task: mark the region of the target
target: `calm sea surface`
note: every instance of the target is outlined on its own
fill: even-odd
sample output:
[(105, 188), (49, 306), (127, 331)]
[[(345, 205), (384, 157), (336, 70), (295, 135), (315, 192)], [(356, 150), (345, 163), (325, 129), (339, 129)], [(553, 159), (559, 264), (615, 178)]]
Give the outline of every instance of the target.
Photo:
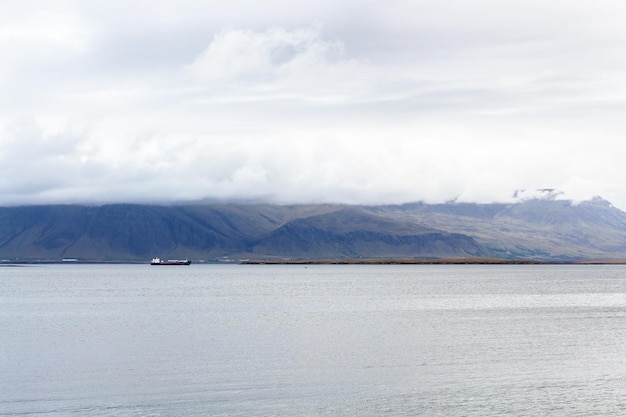
[(49, 416), (454, 416), (551, 415), (555, 416), (626, 415), (626, 266), (289, 266), (193, 265), (186, 267), (153, 267), (146, 265), (43, 265), (0, 268), (0, 416)]

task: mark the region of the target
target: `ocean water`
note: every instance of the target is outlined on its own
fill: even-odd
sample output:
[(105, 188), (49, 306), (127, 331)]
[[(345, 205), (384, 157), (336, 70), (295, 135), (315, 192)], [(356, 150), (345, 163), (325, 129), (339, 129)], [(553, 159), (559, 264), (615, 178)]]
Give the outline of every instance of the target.
[(287, 266), (193, 265), (186, 267), (152, 267), (148, 265), (41, 265), (0, 268), (0, 416), (454, 416), (549, 415), (553, 416), (626, 415), (626, 266), (614, 266), (466, 265), (366, 266)]

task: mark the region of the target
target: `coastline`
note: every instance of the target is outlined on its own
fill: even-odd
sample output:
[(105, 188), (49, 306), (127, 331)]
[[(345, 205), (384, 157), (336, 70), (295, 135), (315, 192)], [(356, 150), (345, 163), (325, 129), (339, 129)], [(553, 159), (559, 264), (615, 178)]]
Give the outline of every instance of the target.
[(312, 260), (308, 259), (270, 260), (248, 260), (240, 262), (241, 264), (254, 265), (259, 265), (263, 264), (272, 265), (356, 265), (452, 265), (466, 265), (470, 264), (485, 265), (584, 265), (595, 264), (599, 265), (606, 264), (626, 264), (626, 259), (586, 260), (553, 261), (533, 260), (519, 260), (492, 258), (457, 258), (423, 259), (388, 258), (384, 259), (326, 259)]
[[(347, 258), (345, 259), (249, 259), (230, 262), (206, 261), (200, 260), (193, 263), (197, 265), (223, 264), (246, 265), (626, 265), (626, 259), (591, 259), (569, 260), (541, 260), (519, 259), (483, 258), (432, 258), (428, 259), (412, 258), (361, 258), (355, 259)], [(150, 266), (150, 262), (143, 261), (79, 260), (68, 261), (48, 260), (23, 260), (21, 261), (6, 261), (0, 262), (0, 267), (6, 267), (49, 264), (79, 265), (92, 264), (146, 264)]]

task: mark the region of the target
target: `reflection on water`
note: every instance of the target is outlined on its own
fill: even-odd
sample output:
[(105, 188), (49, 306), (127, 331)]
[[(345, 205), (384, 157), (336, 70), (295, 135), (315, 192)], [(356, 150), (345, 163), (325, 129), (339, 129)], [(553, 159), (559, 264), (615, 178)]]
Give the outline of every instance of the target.
[(162, 416), (253, 415), (299, 416), (508, 415), (626, 415), (623, 392), (626, 381), (626, 266), (443, 266), (273, 266), (195, 265), (188, 267), (154, 268), (144, 265), (52, 265), (0, 269), (0, 323), (4, 332), (0, 346), (0, 415)]

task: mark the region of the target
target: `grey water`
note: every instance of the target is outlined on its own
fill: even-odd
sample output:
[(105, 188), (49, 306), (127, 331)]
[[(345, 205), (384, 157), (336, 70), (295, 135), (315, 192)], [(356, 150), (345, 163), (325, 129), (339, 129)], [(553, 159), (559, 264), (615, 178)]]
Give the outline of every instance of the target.
[(557, 416), (626, 415), (626, 266), (483, 265), (343, 266), (195, 265), (180, 267), (152, 267), (148, 265), (40, 265), (0, 269), (0, 416), (461, 416), (548, 415)]

